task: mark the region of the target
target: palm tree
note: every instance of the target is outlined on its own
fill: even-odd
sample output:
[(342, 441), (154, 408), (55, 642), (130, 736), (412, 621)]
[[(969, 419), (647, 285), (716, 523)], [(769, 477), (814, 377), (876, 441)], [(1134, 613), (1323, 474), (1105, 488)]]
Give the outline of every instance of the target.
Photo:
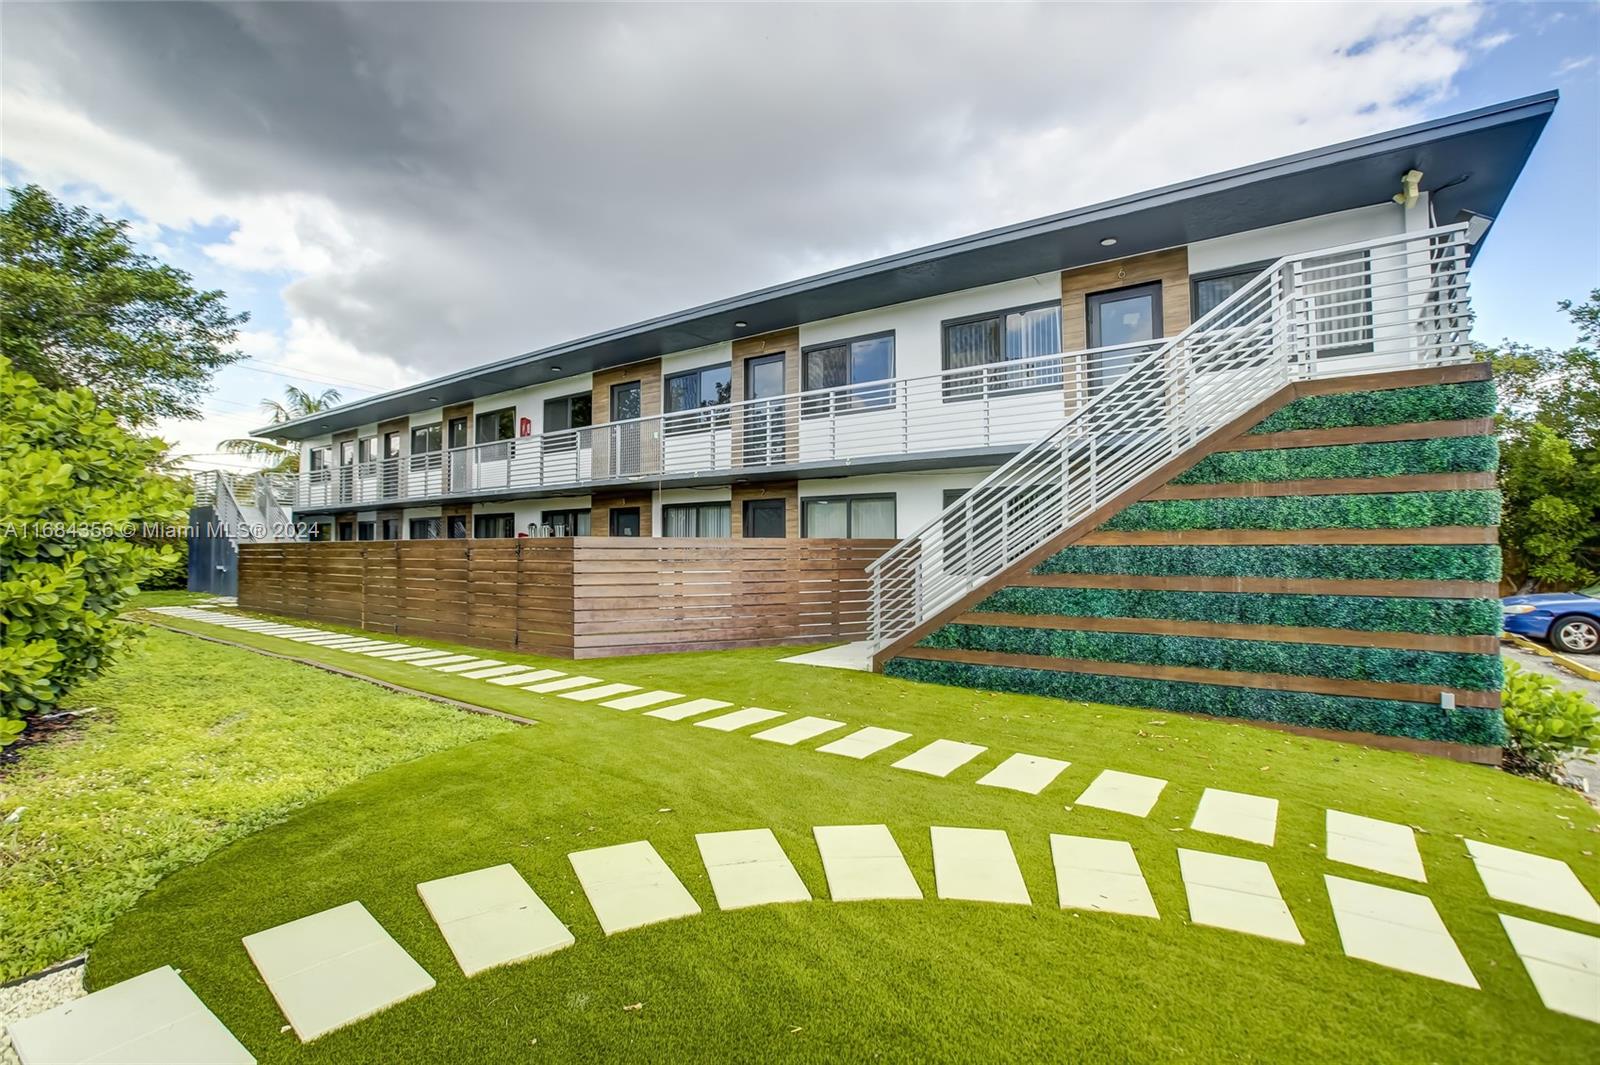
[[(299, 449), (288, 439), (233, 438), (221, 442), (220, 447), (223, 452), (244, 456), (267, 459), (272, 463), (264, 472), (273, 473), (296, 473), (299, 469)], [(263, 400), (262, 410), (269, 415), (271, 424), (276, 425), (324, 411), (338, 404), (342, 398), (340, 391), (331, 388), (315, 395), (294, 386), (286, 386), (284, 402), (271, 399)]]

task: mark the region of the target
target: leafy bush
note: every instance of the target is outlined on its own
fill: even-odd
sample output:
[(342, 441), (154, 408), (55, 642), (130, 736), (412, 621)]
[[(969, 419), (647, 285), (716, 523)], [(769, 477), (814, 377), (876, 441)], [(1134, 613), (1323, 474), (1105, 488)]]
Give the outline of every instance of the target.
[(1224, 497), (1144, 501), (1131, 504), (1103, 524), (1101, 529), (1125, 531), (1138, 530), (1243, 529), (1271, 530), (1340, 528), (1344, 529), (1423, 528), (1442, 526), (1492, 526), (1498, 522), (1501, 504), (1499, 493), (1491, 490), (1301, 496)]
[(0, 718), (18, 719), (57, 702), (74, 684), (103, 670), (128, 638), (128, 628), (116, 618), (117, 611), (137, 590), (138, 581), (173, 564), (173, 549), (131, 539), (128, 531), (146, 524), (180, 524), (186, 499), (180, 484), (155, 470), (165, 446), (160, 440), (132, 435), (99, 407), (89, 390), (49, 391), (0, 356), (0, 522)]
[(1172, 576), (1264, 577), (1298, 579), (1385, 579), (1497, 581), (1500, 574), (1500, 551), (1495, 545), (1340, 546), (1308, 545), (1238, 546), (1087, 546), (1066, 548), (1033, 568), (1036, 574), (1126, 574)]
[(1239, 624), (1337, 628), (1385, 632), (1404, 632), (1443, 635), (1499, 635), (1502, 619), (1501, 603), (1491, 599), (1443, 599), (1216, 592), (1191, 592), (1133, 589), (1010, 587), (995, 592), (976, 607), (976, 611), (1085, 617), (1165, 619)]
[(1220, 452), (1207, 456), (1173, 481), (1177, 484), (1201, 484), (1267, 482), (1323, 478), (1380, 477), (1460, 472), (1488, 472), (1498, 468), (1498, 444), (1493, 436), (1475, 436), (1342, 445)]
[(900, 657), (887, 662), (884, 674), (911, 680), (1080, 701), (1151, 708), (1330, 729), (1479, 745), (1502, 745), (1505, 739), (1505, 725), (1498, 711), (1468, 708), (1445, 712), (1436, 704), (1182, 682), (928, 660)]
[(1505, 766), (1513, 771), (1552, 780), (1566, 758), (1600, 750), (1600, 710), (1576, 692), (1560, 688), (1551, 678), (1507, 661), (1505, 683), (1502, 693), (1503, 712), (1508, 734)]
[(1281, 408), (1251, 430), (1251, 434), (1353, 426), (1371, 426), (1442, 420), (1460, 420), (1492, 417), (1496, 413), (1497, 397), (1493, 380), (1303, 397)]
[(1503, 682), (1499, 655), (1252, 640), (962, 624), (950, 624), (926, 636), (918, 646), (1043, 656), (1053, 658), (1213, 669), (1239, 672), (1432, 685), (1447, 688), (1496, 690)]

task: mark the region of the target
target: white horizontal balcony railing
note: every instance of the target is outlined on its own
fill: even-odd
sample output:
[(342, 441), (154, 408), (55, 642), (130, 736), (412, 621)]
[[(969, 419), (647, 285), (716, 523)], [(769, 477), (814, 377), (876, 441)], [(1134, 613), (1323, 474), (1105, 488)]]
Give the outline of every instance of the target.
[(772, 397), (302, 473), (295, 488), (295, 506), (359, 505), (521, 489), (581, 489), (594, 482), (683, 478), (802, 464), (846, 464), (901, 456), (1025, 445), (1105, 387), (1155, 345), (1144, 343), (1086, 350)]
[(877, 651), (899, 640), (1032, 552), (1148, 473), (1292, 381), (1465, 362), (1471, 360), (1465, 226), (1452, 226), (1282, 258), (1178, 335), (1160, 345), (933, 519), (872, 563), (871, 633)]

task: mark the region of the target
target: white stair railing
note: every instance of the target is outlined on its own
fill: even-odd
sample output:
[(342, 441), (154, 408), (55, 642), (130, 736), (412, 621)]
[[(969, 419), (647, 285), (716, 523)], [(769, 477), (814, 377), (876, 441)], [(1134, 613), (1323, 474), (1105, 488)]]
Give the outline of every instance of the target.
[(1036, 549), (1151, 471), (1292, 381), (1470, 361), (1467, 253), (1464, 224), (1352, 244), (1282, 258), (1178, 335), (1158, 342), (1119, 379), (1073, 411), (1059, 424), (869, 566), (872, 583), (870, 633), (874, 650), (882, 650)]

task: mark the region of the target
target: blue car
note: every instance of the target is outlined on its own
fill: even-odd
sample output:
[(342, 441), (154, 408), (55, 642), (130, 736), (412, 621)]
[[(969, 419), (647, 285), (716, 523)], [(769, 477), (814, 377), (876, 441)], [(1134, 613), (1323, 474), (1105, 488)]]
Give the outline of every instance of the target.
[(1556, 650), (1572, 653), (1594, 653), (1600, 649), (1600, 584), (1570, 592), (1514, 596), (1503, 598), (1504, 628), (1506, 632), (1548, 641)]

